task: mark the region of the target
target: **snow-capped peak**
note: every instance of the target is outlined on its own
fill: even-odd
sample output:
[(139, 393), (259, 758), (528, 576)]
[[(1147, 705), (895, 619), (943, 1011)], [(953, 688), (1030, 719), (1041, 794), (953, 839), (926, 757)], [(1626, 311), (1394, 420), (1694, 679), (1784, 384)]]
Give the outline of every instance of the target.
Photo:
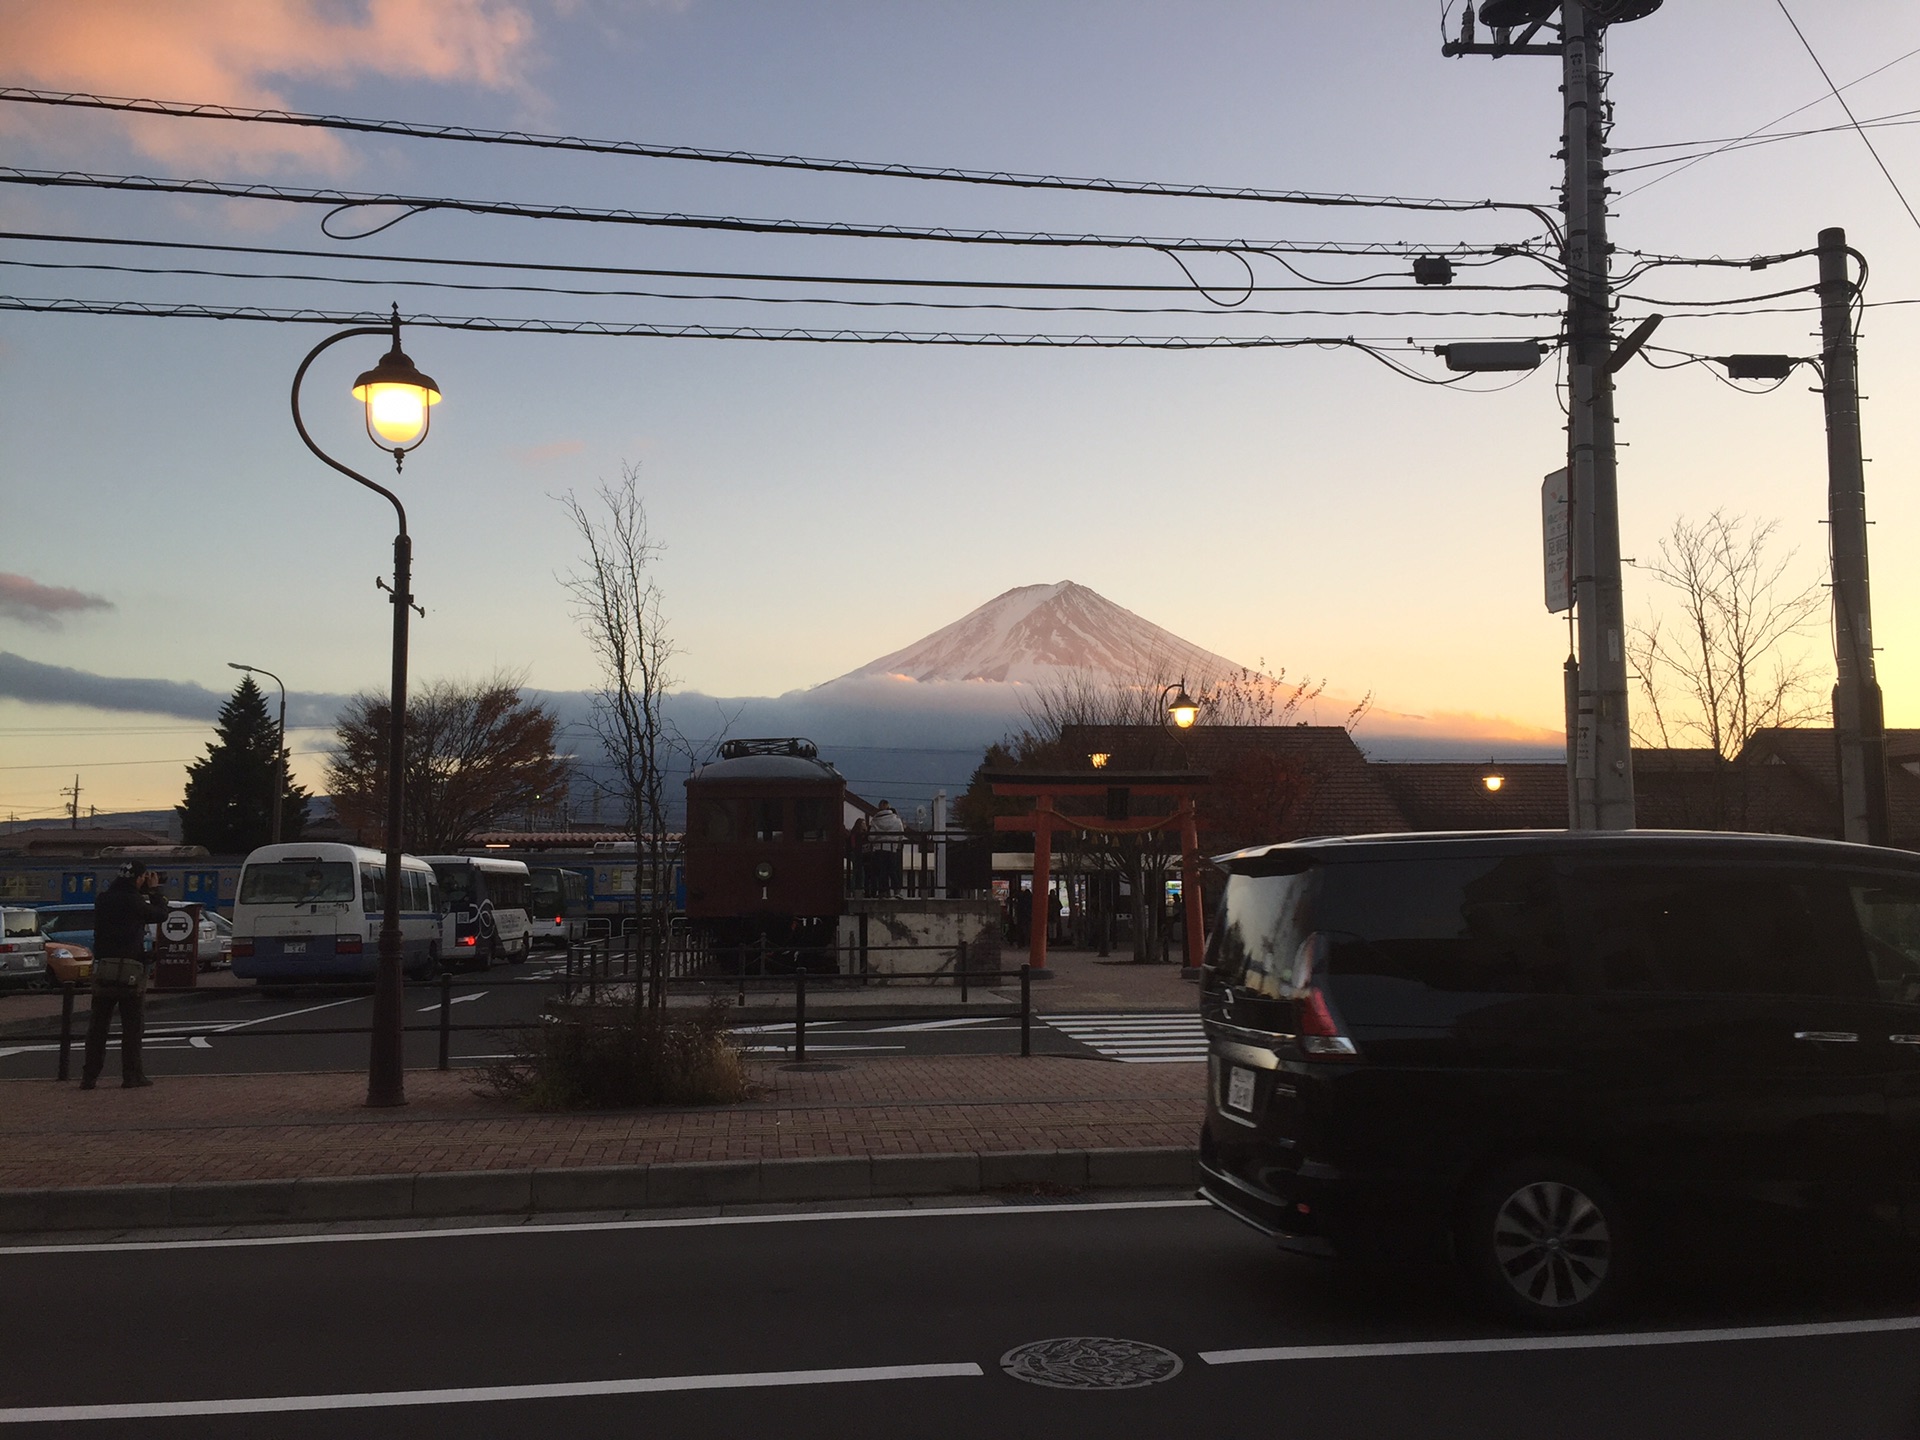
[(1240, 670), (1239, 664), (1196, 646), (1073, 581), (1013, 588), (931, 635), (838, 678), (902, 676), (923, 682), (976, 680), (1002, 682), (1046, 683), (1069, 671), (1099, 674), (1130, 683), (1161, 683), (1184, 676), (1195, 681)]

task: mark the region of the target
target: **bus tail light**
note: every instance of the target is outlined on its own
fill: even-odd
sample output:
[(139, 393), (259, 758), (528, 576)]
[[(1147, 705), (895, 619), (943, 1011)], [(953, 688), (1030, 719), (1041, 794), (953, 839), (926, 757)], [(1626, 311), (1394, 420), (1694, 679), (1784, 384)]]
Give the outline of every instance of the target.
[(337, 936), (335, 942), (335, 953), (341, 955), (355, 955), (363, 953), (363, 940), (357, 935), (350, 936)]
[(463, 936), (458, 938), (457, 943), (462, 946), (466, 946), (471, 947), (476, 945), (477, 941), (476, 937), (472, 936)]
[(252, 958), (255, 952), (255, 945), (252, 939), (236, 938), (231, 942), (230, 957), (243, 959)]

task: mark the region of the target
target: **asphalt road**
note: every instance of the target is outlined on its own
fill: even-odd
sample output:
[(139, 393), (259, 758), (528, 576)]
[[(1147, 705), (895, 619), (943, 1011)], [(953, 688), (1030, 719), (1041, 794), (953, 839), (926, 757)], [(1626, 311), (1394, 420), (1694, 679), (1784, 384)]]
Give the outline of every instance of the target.
[[(1913, 1437), (1920, 1420), (1920, 1279), (1901, 1271), (1692, 1276), (1612, 1333), (1522, 1342), (1460, 1307), (1445, 1287), (1353, 1275), (1281, 1254), (1219, 1214), (1176, 1199), (1143, 1204), (999, 1206), (513, 1226), (110, 1248), (0, 1249), (0, 1280), (12, 1324), (0, 1384), (0, 1426), (86, 1436), (521, 1437), (538, 1434), (804, 1437), (1177, 1436), (1456, 1437)], [(1111, 1346), (1050, 1346), (1038, 1370), (1053, 1379), (1145, 1380), (1133, 1388), (1061, 1389), (1016, 1378), (1002, 1360), (1031, 1342), (1093, 1338), (1156, 1348), (1122, 1356)]]
[[(364, 1027), (371, 1015), (370, 991), (306, 986), (292, 991), (229, 989), (149, 1005), (145, 1058), (148, 1071), (156, 1076), (341, 1070), (364, 1065), (368, 1042), (365, 1033), (329, 1034), (328, 1030)], [(809, 1020), (809, 1057), (873, 1058), (894, 1055), (1012, 1054), (1019, 1048), (1019, 1017), (1005, 1014), (954, 1016), (949, 1005), (929, 1019), (908, 1015), (856, 1020)], [(556, 960), (538, 957), (523, 965), (503, 965), (458, 977), (449, 1008), (451, 1064), (475, 1066), (505, 1052), (508, 1026), (532, 1020), (552, 990), (532, 982), (564, 972)], [(1197, 1014), (1033, 1018), (1033, 1053), (1111, 1058), (1142, 1064), (1205, 1058)], [(422, 1028), (407, 1037), (407, 1063), (414, 1068), (437, 1064), (442, 1004), (438, 989), (413, 987), (407, 991), (407, 1024)], [(0, 1079), (56, 1075), (58, 1045), (47, 1039), (0, 1033)], [(791, 1052), (796, 1038), (792, 1021), (741, 1025), (737, 1038), (749, 1053), (777, 1056)], [(75, 1008), (74, 1070), (88, 1015), (84, 995)], [(30, 1035), (49, 1036), (58, 1032), (58, 1016), (30, 1026)], [(109, 1050), (108, 1074), (117, 1074), (117, 1051)], [(816, 1008), (828, 995), (815, 991)]]

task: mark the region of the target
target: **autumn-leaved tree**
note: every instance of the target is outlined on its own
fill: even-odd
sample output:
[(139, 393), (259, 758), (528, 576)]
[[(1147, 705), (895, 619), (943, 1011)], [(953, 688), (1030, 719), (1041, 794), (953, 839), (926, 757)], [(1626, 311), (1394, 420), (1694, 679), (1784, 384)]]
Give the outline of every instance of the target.
[(661, 547), (651, 537), (636, 467), (628, 465), (619, 484), (601, 486), (597, 515), (572, 493), (561, 498), (585, 551), (580, 568), (562, 579), (573, 600), (575, 617), (601, 669), (601, 684), (594, 694), (590, 722), (616, 778), (616, 789), (636, 834), (635, 901), (644, 951), (645, 1003), (652, 1011), (664, 1008), (667, 949), (672, 911), (666, 784), (667, 762), (686, 746), (664, 715), (676, 647), (667, 630), (660, 590), (651, 569)]
[[(473, 836), (564, 795), (568, 777), (566, 762), (554, 752), (559, 720), (551, 709), (524, 696), (519, 677), (499, 675), (478, 684), (438, 681), (408, 697), (403, 788), (407, 849), (415, 853), (442, 853), (470, 844)], [(389, 705), (386, 696), (364, 693), (351, 699), (336, 722), (336, 749), (325, 766), (331, 797), (339, 819), (367, 840), (382, 834), (385, 820)]]

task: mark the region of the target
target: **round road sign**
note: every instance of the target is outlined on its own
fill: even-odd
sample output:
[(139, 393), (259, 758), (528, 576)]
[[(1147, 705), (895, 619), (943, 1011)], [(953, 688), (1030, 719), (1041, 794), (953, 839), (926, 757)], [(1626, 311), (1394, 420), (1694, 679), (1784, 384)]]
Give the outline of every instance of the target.
[(165, 938), (176, 943), (185, 941), (194, 934), (195, 927), (192, 915), (186, 911), (171, 911), (160, 925), (160, 932)]

